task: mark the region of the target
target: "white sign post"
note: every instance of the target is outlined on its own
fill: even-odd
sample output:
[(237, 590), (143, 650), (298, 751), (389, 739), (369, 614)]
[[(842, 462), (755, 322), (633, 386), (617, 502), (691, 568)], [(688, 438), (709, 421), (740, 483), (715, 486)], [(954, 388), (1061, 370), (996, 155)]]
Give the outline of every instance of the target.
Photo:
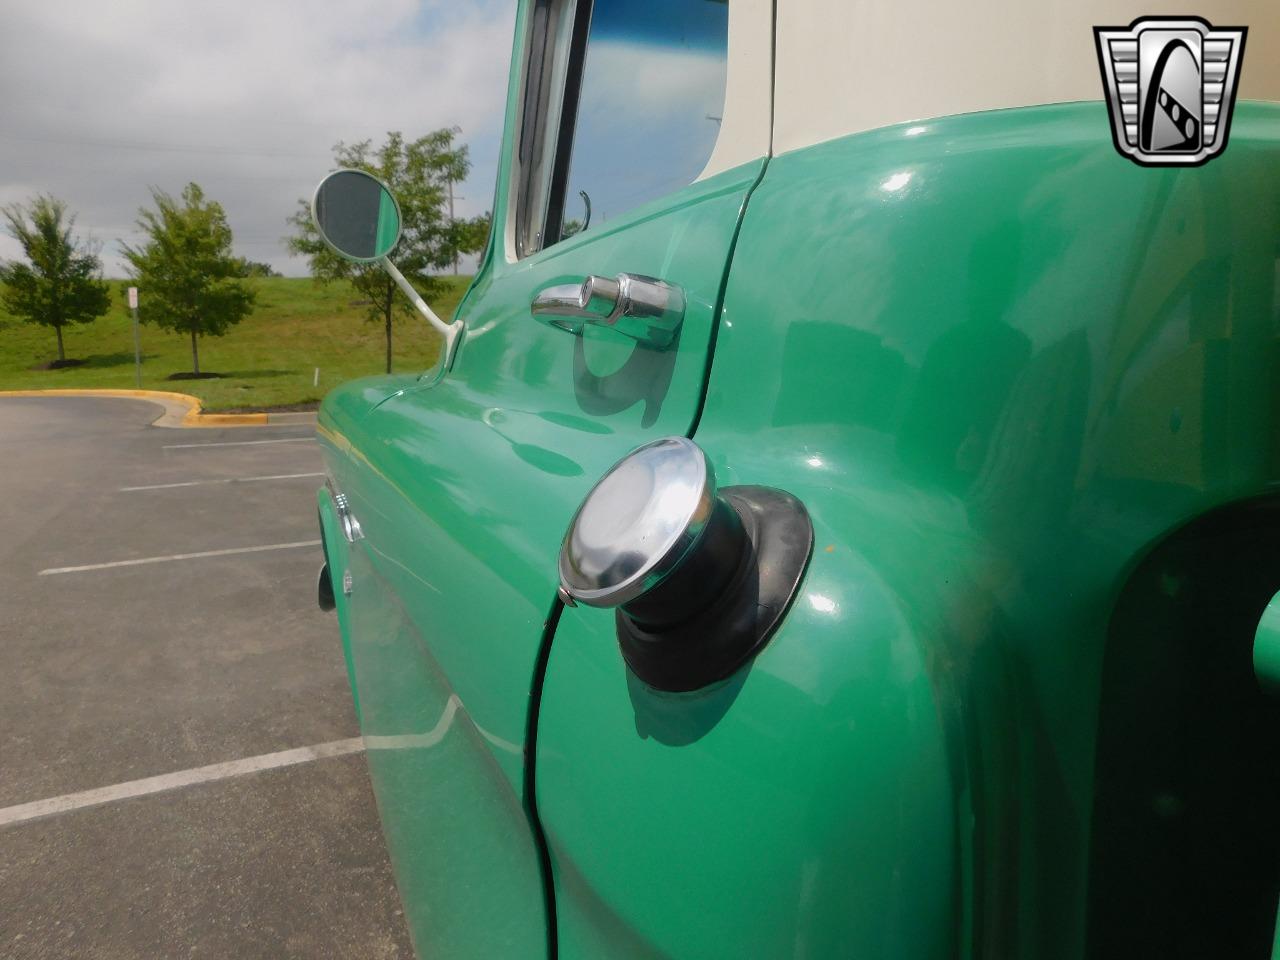
[(138, 306), (138, 288), (131, 285), (128, 289), (128, 304), (132, 313), (133, 332), (135, 351), (135, 371), (137, 388), (141, 389), (142, 384), (141, 377), (141, 364), (139, 331), (137, 310)]

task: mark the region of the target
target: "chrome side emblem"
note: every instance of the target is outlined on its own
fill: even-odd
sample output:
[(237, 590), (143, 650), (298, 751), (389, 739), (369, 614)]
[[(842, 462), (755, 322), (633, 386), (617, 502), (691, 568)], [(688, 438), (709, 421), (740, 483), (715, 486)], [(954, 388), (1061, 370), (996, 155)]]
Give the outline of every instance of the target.
[(1226, 147), (1247, 27), (1213, 27), (1205, 20), (1192, 17), (1147, 17), (1134, 20), (1129, 27), (1094, 27), (1099, 62), (1111, 118), (1114, 145), (1121, 154), (1143, 166), (1197, 166), (1222, 153)]

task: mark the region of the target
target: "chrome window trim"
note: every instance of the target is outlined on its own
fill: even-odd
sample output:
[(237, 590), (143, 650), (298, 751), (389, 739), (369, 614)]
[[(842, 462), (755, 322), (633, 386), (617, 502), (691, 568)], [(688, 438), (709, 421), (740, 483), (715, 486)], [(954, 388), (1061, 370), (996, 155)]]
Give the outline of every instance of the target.
[(568, 163), (567, 151), (560, 146), (571, 139), (576, 116), (577, 96), (590, 22), (591, 0), (532, 0), (513, 141), (515, 149), (507, 213), (514, 226), (508, 259), (523, 259), (558, 241), (563, 200), (556, 192), (563, 189), (562, 167)]

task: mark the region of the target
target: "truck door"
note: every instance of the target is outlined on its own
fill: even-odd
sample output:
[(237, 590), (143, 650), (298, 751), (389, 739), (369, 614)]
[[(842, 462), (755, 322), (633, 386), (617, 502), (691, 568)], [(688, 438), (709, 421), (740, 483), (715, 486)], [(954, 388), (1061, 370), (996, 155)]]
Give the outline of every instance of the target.
[(512, 956), (541, 954), (547, 922), (536, 823), (530, 816), (530, 708), (546, 622), (556, 602), (556, 557), (567, 525), (586, 492), (609, 466), (645, 440), (691, 431), (702, 400), (727, 264), (748, 194), (762, 173), (768, 152), (771, 12), (768, 3), (708, 0), (529, 0), (520, 5), (491, 242), (459, 314), (467, 329), (455, 362), (444, 377), (405, 385), (333, 443), (336, 480), (364, 536), (352, 544), (350, 660), (374, 784), (411, 930), (420, 954), (434, 956)]

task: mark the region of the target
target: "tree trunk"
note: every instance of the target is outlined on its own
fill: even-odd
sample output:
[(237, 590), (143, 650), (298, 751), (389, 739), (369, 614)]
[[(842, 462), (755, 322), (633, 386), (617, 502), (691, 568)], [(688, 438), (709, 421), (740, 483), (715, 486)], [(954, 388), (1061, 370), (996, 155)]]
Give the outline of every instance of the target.
[(65, 359), (64, 346), (61, 325), (56, 325), (55, 330), (57, 335), (58, 351), (58, 361), (64, 361)]
[(198, 376), (200, 372), (198, 356), (197, 335), (196, 330), (190, 331), (191, 341), (191, 345), (193, 360), (193, 373)]
[(388, 277), (387, 286), (387, 292), (385, 304), (386, 365), (386, 373), (390, 374), (392, 370), (392, 319), (394, 288), (394, 282)]

